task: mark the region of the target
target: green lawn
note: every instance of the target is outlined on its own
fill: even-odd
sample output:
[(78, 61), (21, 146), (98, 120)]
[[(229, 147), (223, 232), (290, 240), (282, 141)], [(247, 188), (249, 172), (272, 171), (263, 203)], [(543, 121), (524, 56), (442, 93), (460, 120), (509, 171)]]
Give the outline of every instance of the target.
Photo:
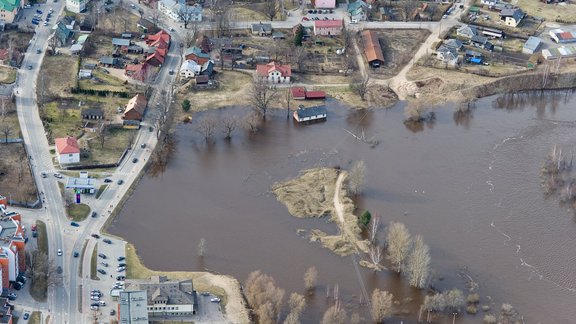
[(80, 114), (81, 110), (76, 108), (78, 103), (71, 100), (66, 101), (53, 101), (46, 104), (42, 107), (42, 114), (46, 122), (45, 127), (52, 138), (48, 138), (51, 143), (55, 137), (56, 138), (70, 136), (78, 137), (80, 135), (82, 123)]
[(33, 312), (32, 312), (28, 321), (29, 324), (41, 324), (41, 312), (39, 311), (35, 311)]
[(103, 147), (98, 139), (92, 134), (87, 134), (84, 139), (87, 146), (87, 151), (89, 152), (89, 156), (82, 161), (84, 164), (113, 163), (117, 161), (123, 151), (127, 148), (131, 138), (135, 138), (137, 134), (137, 130), (130, 129), (126, 129), (119, 127), (112, 127), (108, 129), (108, 136), (107, 134)]
[(73, 221), (81, 221), (85, 220), (90, 213), (91, 208), (87, 205), (82, 203), (78, 204), (74, 203), (67, 209), (68, 214), (68, 218), (72, 220)]
[(17, 71), (15, 68), (4, 66), (0, 66), (0, 83), (5, 84), (10, 84), (14, 82), (15, 82), (16, 78)]
[(131, 89), (130, 85), (125, 85), (123, 80), (117, 78), (109, 74), (104, 73), (100, 70), (93, 70), (92, 74), (93, 78), (91, 79), (85, 79), (79, 80), (79, 87), (82, 89), (105, 90), (116, 91), (121, 92), (126, 91), (130, 91)]

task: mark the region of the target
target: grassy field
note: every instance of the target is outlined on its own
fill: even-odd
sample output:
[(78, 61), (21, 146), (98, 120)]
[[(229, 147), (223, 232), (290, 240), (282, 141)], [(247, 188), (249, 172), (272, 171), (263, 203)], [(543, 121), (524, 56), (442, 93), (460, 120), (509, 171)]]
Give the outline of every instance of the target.
[(46, 254), (48, 254), (48, 241), (46, 229), (46, 224), (43, 222), (39, 220), (36, 221), (38, 235), (37, 240), (37, 244), (38, 250)]
[(70, 136), (78, 137), (80, 135), (82, 123), (80, 114), (81, 114), (80, 109), (77, 109), (77, 103), (70, 100), (61, 101), (53, 101), (43, 105), (42, 110), (44, 118), (47, 122), (46, 127), (51, 135), (49, 142), (53, 142), (54, 137), (55, 138)]
[(242, 7), (236, 7), (232, 9), (233, 17), (234, 17), (236, 21), (261, 21), (264, 23), (268, 20), (270, 20), (261, 12), (257, 11), (253, 9)]
[(118, 160), (121, 154), (128, 146), (131, 141), (137, 134), (137, 130), (125, 129), (117, 127), (113, 127), (108, 130), (107, 138), (103, 147), (102, 146), (99, 141), (93, 133), (88, 133), (82, 140), (83, 145), (89, 153), (89, 157), (84, 159), (82, 162), (86, 164), (114, 163)]
[(108, 186), (107, 184), (103, 184), (105, 185), (101, 185), (96, 193), (95, 198), (97, 199), (101, 198), (100, 197)]
[(41, 321), (41, 312), (39, 311), (33, 311), (30, 316), (29, 320), (28, 321), (29, 324), (42, 324)]
[(571, 22), (576, 22), (576, 4), (572, 3), (566, 2), (562, 4), (545, 4), (539, 1), (525, 0), (518, 0), (515, 4), (528, 14), (532, 16), (544, 18), (548, 21), (554, 21), (558, 19)]
[(85, 220), (90, 213), (90, 208), (88, 205), (81, 203), (82, 204), (77, 204), (73, 203), (67, 210), (69, 220), (76, 221), (81, 221)]
[(5, 84), (10, 84), (14, 82), (15, 82), (16, 78), (17, 71), (15, 68), (4, 66), (0, 66), (0, 83)]
[(70, 88), (75, 87), (77, 78), (78, 68), (78, 59), (79, 58), (65, 55), (57, 55), (53, 56), (45, 56), (42, 66), (37, 85), (37, 92), (41, 92), (41, 88), (45, 88), (49, 96), (54, 97), (71, 97)]
[(124, 81), (112, 75), (104, 73), (101, 69), (96, 69), (92, 71), (93, 79), (85, 79), (79, 80), (79, 87), (82, 89), (105, 90), (120, 92), (128, 91), (132, 92), (136, 91), (135, 87), (128, 84), (124, 84)]
[(92, 253), (91, 260), (91, 267), (90, 276), (92, 280), (99, 280), (97, 270), (97, 265), (98, 261), (97, 258), (98, 258), (97, 254), (97, 250), (98, 244), (96, 244)]
[(83, 264), (82, 259), (83, 261), (86, 250), (88, 242), (88, 240), (85, 240), (83, 246), (82, 250), (80, 254), (80, 259), (79, 265), (78, 276), (80, 277), (82, 276)]
[[(22, 143), (16, 143), (6, 144), (2, 143), (0, 146), (0, 188), (2, 188), (2, 194), (13, 200), (24, 202), (32, 202), (36, 200), (36, 187), (30, 170), (28, 166), (26, 153)], [(0, 126), (2, 122), (0, 119)], [(10, 138), (17, 136), (10, 136)]]

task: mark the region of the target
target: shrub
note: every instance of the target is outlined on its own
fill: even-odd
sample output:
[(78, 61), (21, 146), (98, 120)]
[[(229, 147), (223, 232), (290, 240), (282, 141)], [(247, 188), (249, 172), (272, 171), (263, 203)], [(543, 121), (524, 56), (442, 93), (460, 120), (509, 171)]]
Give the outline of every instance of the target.
[(188, 112), (190, 110), (191, 106), (190, 100), (186, 99), (182, 102), (182, 109), (186, 112)]
[(359, 219), (359, 223), (362, 227), (366, 228), (369, 224), (371, 220), (371, 213), (367, 210), (363, 212)]

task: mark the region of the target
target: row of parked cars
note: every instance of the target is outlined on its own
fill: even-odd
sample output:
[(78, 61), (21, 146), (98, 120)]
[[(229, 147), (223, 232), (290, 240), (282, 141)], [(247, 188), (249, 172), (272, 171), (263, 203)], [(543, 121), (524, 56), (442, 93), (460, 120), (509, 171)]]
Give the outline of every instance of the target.
[[(31, 23), (35, 25), (39, 25), (42, 19), (42, 14), (43, 14), (42, 10), (38, 9), (37, 9), (35, 14), (31, 21)], [(51, 17), (53, 10), (54, 9), (50, 8), (45, 20), (43, 24), (45, 26), (47, 26)]]
[[(125, 260), (125, 257), (122, 257), (122, 256), (117, 258), (118, 262), (119, 262), (118, 266), (116, 270), (118, 272), (124, 272), (126, 269), (126, 264), (127, 263), (121, 262)], [(98, 257), (106, 261), (107, 257), (104, 253), (98, 253)], [(107, 274), (106, 270), (100, 268), (96, 271), (103, 275)], [(105, 267), (109, 267), (109, 264), (103, 261), (99, 264)]]

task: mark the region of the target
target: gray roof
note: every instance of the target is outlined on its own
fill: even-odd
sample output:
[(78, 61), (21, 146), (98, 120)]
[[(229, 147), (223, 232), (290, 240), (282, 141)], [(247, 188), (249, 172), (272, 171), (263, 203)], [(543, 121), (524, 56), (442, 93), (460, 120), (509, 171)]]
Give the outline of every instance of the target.
[(267, 24), (260, 23), (256, 24), (252, 24), (251, 27), (252, 31), (264, 32), (268, 33), (272, 32), (272, 26), (271, 24)]
[(96, 108), (89, 108), (85, 109), (82, 109), (81, 114), (83, 116), (100, 116), (100, 117), (104, 116), (104, 113), (102, 109)]
[(327, 114), (327, 110), (325, 106), (314, 106), (316, 107), (303, 108), (299, 108), (297, 111), (298, 117), (301, 118), (310, 117), (314, 116)]
[(483, 54), (479, 52), (471, 50), (466, 50), (466, 52), (465, 52), (467, 56), (476, 57), (483, 57)]
[(100, 63), (105, 64), (114, 65), (118, 63), (118, 59), (110, 56), (102, 56), (100, 59)]
[(457, 34), (460, 35), (465, 35), (469, 36), (476, 35), (477, 33), (477, 29), (472, 26), (465, 25), (457, 29)]
[(128, 39), (117, 38), (113, 38), (112, 40), (112, 44), (116, 46), (129, 46), (130, 44), (130, 40)]
[(13, 93), (13, 86), (11, 85), (0, 84), (0, 96), (9, 97), (11, 97)]
[(274, 32), (272, 35), (273, 37), (280, 38), (284, 38), (285, 36), (285, 34), (281, 32), (277, 31), (278, 32)]
[(152, 304), (152, 300), (167, 299), (168, 303), (174, 305), (180, 304), (185, 305), (193, 304), (195, 303), (192, 280), (169, 280), (164, 276), (154, 276), (147, 280), (126, 280), (126, 290), (143, 290), (147, 292), (148, 304)]
[(533, 51), (536, 51), (540, 45), (541, 45), (542, 41), (540, 38), (532, 36), (530, 36), (523, 46), (524, 48), (529, 49)]
[(463, 42), (459, 40), (455, 39), (448, 39), (444, 41), (444, 46), (450, 47), (452, 48), (459, 49), (463, 47)]
[(486, 37), (480, 36), (474, 35), (476, 36), (471, 37), (471, 41), (475, 43), (485, 44), (489, 41), (488, 40)]
[(193, 46), (194, 47), (187, 48), (184, 53), (184, 57), (185, 56), (192, 54), (193, 54), (198, 57), (205, 58), (210, 58), (210, 55), (202, 52), (202, 51), (199, 47)]
[(505, 9), (502, 9), (500, 13), (500, 16), (503, 17), (513, 17), (516, 22), (520, 21), (524, 16), (524, 13), (519, 8), (511, 9), (507, 9), (509, 8)]
[(95, 180), (92, 178), (68, 178), (66, 185), (66, 188), (79, 189), (95, 189)]

